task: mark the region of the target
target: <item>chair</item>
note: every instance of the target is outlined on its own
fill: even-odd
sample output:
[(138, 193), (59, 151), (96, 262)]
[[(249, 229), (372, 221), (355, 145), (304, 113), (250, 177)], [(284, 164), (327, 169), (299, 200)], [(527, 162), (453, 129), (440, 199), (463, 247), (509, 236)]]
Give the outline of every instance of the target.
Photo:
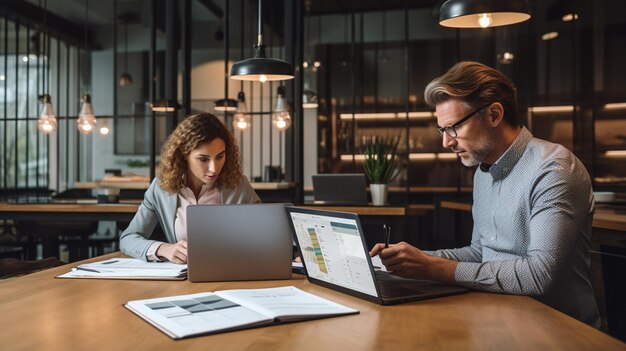
[[(98, 230), (98, 221), (80, 220), (34, 220), (32, 221), (16, 221), (16, 227), (18, 231), (24, 235), (34, 236), (40, 238), (43, 248), (43, 256), (59, 256), (59, 245), (63, 244), (67, 246), (69, 254), (69, 262), (88, 258), (89, 254), (88, 237)], [(63, 200), (96, 199), (91, 193), (91, 189), (68, 189), (52, 197), (53, 200)], [(27, 258), (34, 258), (30, 254)]]
[(23, 258), (24, 252), (23, 248), (19, 246), (6, 246), (2, 245), (4, 246), (0, 246), (0, 259), (5, 258)]
[(66, 264), (55, 257), (47, 257), (49, 258), (35, 261), (28, 261), (11, 258), (6, 258), (0, 259), (0, 279), (10, 278), (31, 273), (38, 271), (63, 265)]

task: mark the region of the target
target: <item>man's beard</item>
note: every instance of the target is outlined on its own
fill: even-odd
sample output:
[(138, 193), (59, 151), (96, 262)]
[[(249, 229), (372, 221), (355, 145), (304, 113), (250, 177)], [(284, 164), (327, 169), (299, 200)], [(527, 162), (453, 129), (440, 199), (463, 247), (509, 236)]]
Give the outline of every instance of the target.
[(463, 157), (459, 156), (463, 165), (467, 167), (473, 167), (478, 165), (484, 161), (492, 151), (494, 147), (493, 139), (488, 136), (484, 136), (480, 143), (480, 147), (470, 152), (466, 149), (464, 150), (466, 155)]

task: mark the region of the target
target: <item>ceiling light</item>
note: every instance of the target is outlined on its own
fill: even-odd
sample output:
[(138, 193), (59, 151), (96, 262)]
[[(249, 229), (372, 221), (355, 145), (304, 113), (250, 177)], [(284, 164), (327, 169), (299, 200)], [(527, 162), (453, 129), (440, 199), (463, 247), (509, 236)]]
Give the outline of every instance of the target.
[(525, 21), (530, 18), (530, 6), (528, 2), (524, 0), (448, 0), (440, 7), (440, 17), (439, 24), (446, 27), (463, 28), (483, 28), (501, 26), (513, 24)]
[(180, 109), (180, 105), (177, 101), (169, 100), (162, 100), (154, 102), (151, 105), (151, 110), (154, 112), (159, 112), (163, 113), (174, 112)]
[(563, 15), (562, 18), (561, 18), (563, 22), (567, 22), (571, 21), (576, 20), (578, 19), (578, 15), (575, 13), (570, 13)]
[(554, 39), (558, 37), (559, 33), (555, 31), (551, 31), (553, 32), (548, 32), (543, 34), (541, 38), (542, 40), (546, 41)]
[(233, 112), (237, 110), (237, 103), (238, 102), (233, 99), (219, 99), (214, 102), (214, 110), (217, 111), (223, 112), (225, 111), (229, 112)]
[(265, 47), (263, 39), (263, 26), (262, 5), (263, 1), (259, 0), (258, 11), (258, 40), (256, 46), (256, 52), (255, 57), (237, 62), (231, 67), (231, 78), (237, 80), (258, 81), (262, 82), (271, 81), (294, 79), (294, 70), (291, 64), (282, 60), (271, 58), (267, 58), (265, 52)]

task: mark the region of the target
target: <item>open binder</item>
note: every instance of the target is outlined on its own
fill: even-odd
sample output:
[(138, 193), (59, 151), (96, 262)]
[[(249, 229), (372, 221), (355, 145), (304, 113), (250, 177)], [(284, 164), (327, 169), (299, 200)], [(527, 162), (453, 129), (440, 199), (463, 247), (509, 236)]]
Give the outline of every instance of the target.
[(268, 325), (359, 313), (359, 311), (330, 301), (291, 286), (277, 288), (228, 290), (165, 297), (130, 301), (124, 306), (172, 338), (179, 339), (194, 336), (204, 335)]

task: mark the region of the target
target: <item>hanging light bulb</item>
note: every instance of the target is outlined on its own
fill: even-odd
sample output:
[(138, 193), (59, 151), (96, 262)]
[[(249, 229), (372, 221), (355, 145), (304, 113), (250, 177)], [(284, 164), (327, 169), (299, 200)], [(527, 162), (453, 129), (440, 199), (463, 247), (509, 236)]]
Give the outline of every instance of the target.
[(51, 98), (48, 94), (44, 94), (41, 98), (43, 105), (41, 113), (38, 120), (38, 130), (45, 134), (49, 134), (56, 131), (57, 127), (57, 123), (56, 119), (51, 102)]
[(107, 119), (101, 119), (102, 121), (102, 123), (99, 128), (99, 133), (104, 136), (108, 135), (110, 132), (110, 127), (109, 127)]
[(284, 97), (285, 93), (285, 89), (284, 86), (279, 86), (277, 90), (277, 98), (273, 116), (272, 117), (272, 124), (274, 128), (280, 131), (284, 131), (290, 127), (291, 123), (291, 119), (290, 112)]
[(246, 113), (248, 112), (247, 107), (245, 100), (245, 95), (243, 91), (240, 91), (238, 94), (237, 110), (233, 118), (233, 127), (235, 130), (244, 131), (250, 129), (251, 125), (252, 125), (250, 116)]
[(515, 55), (511, 52), (505, 51), (507, 52), (505, 52), (501, 54), (497, 54), (497, 59), (499, 63), (504, 64), (511, 64), (515, 59)]
[(86, 93), (83, 97), (83, 104), (77, 120), (77, 129), (82, 133), (88, 135), (92, 133), (96, 127), (97, 122), (94, 114), (93, 109), (91, 102), (90, 95)]
[(480, 14), (478, 18), (478, 24), (481, 26), (479, 27), (485, 28), (489, 27), (493, 22), (493, 21), (490, 14), (484, 13), (482, 14)]

